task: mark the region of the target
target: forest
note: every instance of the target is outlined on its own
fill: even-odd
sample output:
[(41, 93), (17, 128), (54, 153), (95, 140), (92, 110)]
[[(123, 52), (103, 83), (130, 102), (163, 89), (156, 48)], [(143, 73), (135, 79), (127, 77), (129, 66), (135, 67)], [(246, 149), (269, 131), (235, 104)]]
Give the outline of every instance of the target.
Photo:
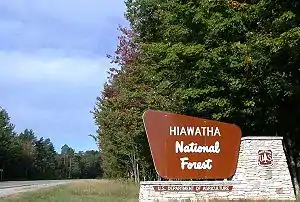
[(137, 182), (141, 180), (159, 180), (153, 165), (143, 125), (142, 114), (147, 109), (160, 110), (237, 124), (242, 130), (243, 136), (283, 136), (285, 150), (294, 185), (298, 188), (299, 182), (300, 150), (300, 28), (300, 0), (279, 1), (275, 0), (192, 0), (188, 1), (178, 0), (127, 0), (125, 17), (131, 25), (127, 27), (120, 27), (119, 43), (114, 54), (108, 56), (115, 65), (108, 73), (108, 80), (98, 98), (93, 112), (95, 123), (98, 127), (97, 137), (101, 150), (100, 154), (103, 164), (104, 176), (111, 178), (130, 178)]
[(24, 180), (59, 179), (83, 179), (101, 177), (102, 175), (101, 159), (98, 151), (84, 151), (75, 152), (72, 148), (65, 144), (61, 149), (60, 153), (56, 152), (53, 144), (49, 138), (38, 138), (32, 129), (24, 129), (24, 131), (20, 133), (15, 132), (15, 127), (13, 123), (11, 123), (9, 115), (7, 111), (0, 107), (0, 157), (1, 181), (6, 180)]

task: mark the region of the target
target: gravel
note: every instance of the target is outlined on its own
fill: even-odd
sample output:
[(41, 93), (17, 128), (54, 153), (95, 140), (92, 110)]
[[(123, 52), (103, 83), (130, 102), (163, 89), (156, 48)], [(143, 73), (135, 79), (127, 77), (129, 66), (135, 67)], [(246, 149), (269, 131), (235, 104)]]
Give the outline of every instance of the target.
[(19, 181), (1, 182), (0, 185), (0, 197), (4, 197), (15, 194), (20, 193), (31, 191), (34, 191), (42, 188), (51, 187), (63, 184), (66, 184), (71, 182), (75, 180), (49, 180), (47, 181)]

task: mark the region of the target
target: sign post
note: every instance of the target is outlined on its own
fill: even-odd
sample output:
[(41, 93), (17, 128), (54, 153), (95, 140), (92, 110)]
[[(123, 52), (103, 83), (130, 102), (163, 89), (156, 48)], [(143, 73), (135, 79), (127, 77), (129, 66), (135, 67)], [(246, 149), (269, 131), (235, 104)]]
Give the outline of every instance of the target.
[[(281, 200), (295, 199), (291, 179), (282, 145), (282, 138), (274, 137), (249, 137), (247, 141), (242, 138), (242, 133), (239, 127), (232, 124), (160, 111), (148, 110), (143, 115), (144, 124), (155, 168), (159, 176), (170, 181), (159, 181), (141, 182), (139, 201), (166, 201), (174, 199), (239, 199), (254, 199), (260, 192), (263, 197), (258, 199), (272, 199), (276, 197)], [(275, 156), (281, 156), (280, 162), (278, 162), (278, 168), (274, 169), (275, 161)], [(278, 187), (273, 187), (268, 190), (267, 184), (274, 182)], [(286, 184), (278, 183), (286, 179)], [(275, 172), (279, 176), (272, 176)], [(184, 181), (193, 179), (195, 181)], [(252, 186), (252, 190), (247, 189)]]

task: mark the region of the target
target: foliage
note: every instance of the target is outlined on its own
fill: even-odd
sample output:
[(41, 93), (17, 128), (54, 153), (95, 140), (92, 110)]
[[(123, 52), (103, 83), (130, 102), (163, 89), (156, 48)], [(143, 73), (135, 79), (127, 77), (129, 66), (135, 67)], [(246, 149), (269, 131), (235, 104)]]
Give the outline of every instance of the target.
[[(103, 153), (104, 169), (111, 176), (126, 176), (128, 171), (135, 174), (135, 165), (130, 160), (134, 155), (140, 167), (137, 178), (155, 178), (152, 162), (149, 154), (149, 150), (142, 124), (141, 116), (145, 109), (150, 108), (234, 123), (241, 127), (244, 135), (252, 135), (283, 136), (289, 152), (290, 162), (297, 161), (292, 167), (296, 165), (299, 160), (299, 128), (298, 124), (300, 96), (299, 92), (300, 36), (300, 1), (249, 0), (243, 1), (215, 0), (192, 1), (170, 0), (126, 0), (127, 9), (126, 16), (130, 23), (130, 36), (126, 43), (121, 40), (116, 53), (116, 58), (112, 58), (120, 67), (114, 71), (97, 102), (94, 114)], [(125, 54), (131, 51), (138, 54)], [(127, 35), (124, 31), (120, 35)], [(122, 53), (122, 48), (127, 49)]]
[(14, 125), (10, 122), (10, 118), (6, 110), (0, 108), (0, 169), (3, 169), (3, 180), (15, 180), (20, 179), (24, 180), (43, 179), (55, 179), (78, 178), (94, 178), (102, 176), (102, 171), (100, 155), (98, 151), (74, 152), (74, 150), (67, 145), (64, 145), (60, 154), (56, 152), (50, 139), (39, 138), (35, 135), (34, 131), (30, 129), (26, 129), (18, 135), (14, 130)]

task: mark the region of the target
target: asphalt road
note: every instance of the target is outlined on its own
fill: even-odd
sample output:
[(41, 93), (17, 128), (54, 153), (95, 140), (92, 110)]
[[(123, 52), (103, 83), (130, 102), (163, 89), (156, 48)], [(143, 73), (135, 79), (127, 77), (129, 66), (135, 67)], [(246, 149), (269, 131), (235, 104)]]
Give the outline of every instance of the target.
[(37, 181), (10, 181), (0, 182), (0, 197), (3, 197), (14, 194), (24, 192), (36, 190), (42, 188), (56, 186), (58, 185), (70, 183), (79, 180), (39, 180)]

